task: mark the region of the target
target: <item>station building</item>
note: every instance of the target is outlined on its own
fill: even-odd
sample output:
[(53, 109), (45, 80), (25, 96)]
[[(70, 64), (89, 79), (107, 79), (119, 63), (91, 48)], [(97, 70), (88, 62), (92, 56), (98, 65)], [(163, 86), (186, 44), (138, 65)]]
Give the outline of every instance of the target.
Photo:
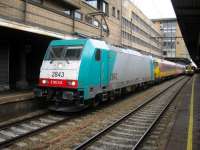
[(152, 20), (153, 22), (156, 26), (161, 32), (163, 36), (159, 38), (162, 39), (163, 45), (163, 52), (162, 52), (164, 57), (171, 57), (171, 58), (175, 57), (182, 58), (186, 58), (190, 59), (190, 55), (189, 54), (183, 38), (180, 28), (176, 19), (177, 18), (168, 18), (164, 19), (156, 19)]
[(146, 16), (138, 9), (134, 5), (131, 1), (127, 0), (78, 0), (4, 0), (0, 0), (0, 31), (1, 35), (0, 40), (0, 90), (8, 89), (31, 88), (37, 84), (40, 70), (40, 66), (45, 52), (50, 41), (54, 39), (66, 39), (83, 37), (85, 38), (89, 37), (93, 38), (102, 39), (114, 45), (129, 48), (133, 48), (143, 53), (161, 56), (161, 46), (158, 39), (154, 37), (161, 36), (160, 32)]
[(139, 9), (129, 0), (123, 0), (122, 19), (122, 44), (123, 46), (133, 48), (145, 54), (149, 54), (160, 57), (162, 56), (162, 50), (161, 52), (162, 46), (162, 39), (156, 37), (161, 37), (162, 35), (159, 29), (155, 27), (151, 20), (150, 20), (142, 13), (140, 9)]

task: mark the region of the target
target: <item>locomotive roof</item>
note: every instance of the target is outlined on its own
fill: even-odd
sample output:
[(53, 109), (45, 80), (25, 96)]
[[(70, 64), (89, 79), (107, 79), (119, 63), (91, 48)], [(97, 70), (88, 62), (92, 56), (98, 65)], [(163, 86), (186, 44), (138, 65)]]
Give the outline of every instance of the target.
[(113, 50), (117, 52), (127, 53), (128, 54), (132, 54), (138, 56), (139, 56), (150, 57), (145, 55), (144, 55), (139, 52), (134, 50), (135, 49), (128, 49), (116, 47), (108, 44), (104, 41), (103, 41), (92, 39), (89, 40), (95, 45), (95, 47), (109, 50)]
[(136, 56), (145, 57), (153, 57), (151, 56), (144, 55), (137, 51), (133, 49), (128, 49), (116, 47), (109, 44), (104, 41), (93, 39), (89, 39), (89, 38), (87, 39), (78, 39), (62, 40), (53, 40), (50, 44), (51, 46), (55, 45), (53, 46), (60, 45), (85, 45), (86, 42), (89, 41), (97, 48), (108, 50), (117, 51), (115, 52), (122, 53), (131, 54)]
[(55, 40), (51, 41), (50, 46), (63, 45), (84, 45), (88, 39), (71, 39), (69, 40)]

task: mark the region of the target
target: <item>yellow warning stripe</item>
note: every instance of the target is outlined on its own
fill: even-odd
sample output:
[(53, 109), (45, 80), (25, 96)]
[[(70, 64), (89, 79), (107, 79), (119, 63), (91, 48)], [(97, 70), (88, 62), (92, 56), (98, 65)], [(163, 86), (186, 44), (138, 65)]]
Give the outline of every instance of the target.
[(192, 150), (193, 148), (193, 113), (194, 99), (194, 91), (195, 77), (194, 78), (192, 84), (192, 91), (190, 99), (190, 106), (189, 119), (189, 123), (188, 128), (189, 126), (188, 131), (187, 146), (187, 150)]

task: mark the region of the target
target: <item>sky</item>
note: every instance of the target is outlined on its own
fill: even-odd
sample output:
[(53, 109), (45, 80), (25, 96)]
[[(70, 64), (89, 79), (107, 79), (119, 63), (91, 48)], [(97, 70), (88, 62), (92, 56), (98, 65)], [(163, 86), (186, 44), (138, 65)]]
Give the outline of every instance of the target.
[(171, 0), (131, 0), (147, 17), (151, 19), (166, 18), (175, 18), (176, 16), (174, 12), (173, 7), (171, 3)]

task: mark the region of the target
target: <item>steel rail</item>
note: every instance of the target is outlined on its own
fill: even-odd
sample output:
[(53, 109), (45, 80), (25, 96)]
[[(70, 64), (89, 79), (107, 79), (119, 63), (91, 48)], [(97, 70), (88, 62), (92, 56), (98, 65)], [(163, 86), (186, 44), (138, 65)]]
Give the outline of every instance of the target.
[[(63, 122), (68, 121), (66, 120), (70, 120), (76, 117), (74, 116), (76, 115), (70, 115), (72, 116), (67, 116), (60, 120), (55, 122), (39, 128), (37, 129), (31, 130), (31, 131), (24, 134), (18, 135), (16, 137), (10, 138), (2, 142), (0, 142), (0, 149), (3, 148), (4, 148), (23, 138), (27, 137), (31, 135), (33, 135), (47, 129), (62, 123)], [(7, 130), (5, 129), (9, 128), (13, 126), (16, 126), (30, 121), (35, 119), (36, 120), (41, 117), (50, 114), (47, 112), (42, 114), (41, 114), (28, 118), (26, 118), (22, 120), (11, 123), (9, 123), (5, 125), (0, 126), (0, 131), (3, 130)], [(182, 78), (180, 79), (171, 85), (149, 100), (136, 108), (134, 111), (138, 110), (141, 107), (146, 103), (148, 103), (156, 97), (162, 94), (163, 93), (172, 86), (178, 82), (184, 79), (185, 78)], [(127, 117), (132, 114), (133, 113), (129, 113), (127, 116)], [(122, 116), (121, 120), (123, 118)]]
[[(33, 135), (47, 129), (60, 124), (64, 122), (74, 118), (74, 116), (72, 115), (70, 116), (66, 116), (60, 120), (56, 121), (53, 123), (48, 124), (45, 126), (39, 127), (38, 129), (34, 129), (29, 132), (19, 135), (15, 136), (17, 137), (10, 138), (2, 142), (0, 142), (0, 149), (4, 148), (10, 145), (19, 140), (28, 136)], [(29, 118), (26, 120), (26, 119), (21, 121), (17, 123), (10, 124), (10, 126), (5, 127), (7, 128), (18, 125), (22, 124), (27, 122), (27, 120), (30, 121), (31, 121), (31, 118)], [(38, 118), (38, 120), (41, 116), (40, 114), (39, 117), (33, 117), (33, 121)], [(52, 117), (57, 117), (54, 115), (52, 115)]]
[(14, 126), (23, 122), (27, 122), (31, 120), (39, 118), (46, 115), (51, 114), (47, 111), (44, 112), (40, 114), (35, 115), (30, 117), (25, 118), (21, 120), (19, 120), (12, 122), (1, 125), (0, 126), (0, 130), (3, 130), (10, 127), (10, 126)]
[[(111, 130), (119, 124), (125, 120), (130, 116), (132, 115), (152, 101), (159, 96), (160, 96), (166, 92), (168, 90), (179, 82), (183, 80), (184, 79), (186, 78), (184, 77), (182, 78), (170, 85), (166, 88), (154, 96), (152, 97), (148, 100), (141, 104), (132, 111), (127, 114), (123, 116), (119, 119), (107, 127), (90, 138), (81, 144), (74, 148), (76, 149), (73, 150), (80, 150), (85, 149), (100, 138), (101, 137)], [(145, 136), (144, 137), (139, 140), (142, 141)], [(136, 144), (139, 145), (139, 144), (140, 143)], [(189, 79), (186, 81), (187, 82)]]
[(171, 104), (176, 98), (183, 88), (187, 83), (190, 79), (188, 79), (179, 89), (173, 96), (171, 99), (165, 106), (155, 119), (143, 135), (135, 145), (132, 150), (135, 150), (139, 148), (139, 147), (142, 143), (147, 135), (150, 133), (154, 126), (155, 126), (162, 116), (166, 111)]

